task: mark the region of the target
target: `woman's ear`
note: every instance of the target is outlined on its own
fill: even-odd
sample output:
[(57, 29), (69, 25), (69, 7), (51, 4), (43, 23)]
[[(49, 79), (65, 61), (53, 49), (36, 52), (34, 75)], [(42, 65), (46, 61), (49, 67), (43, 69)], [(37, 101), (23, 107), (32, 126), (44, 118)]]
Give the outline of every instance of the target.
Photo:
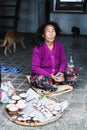
[(43, 39), (44, 37), (44, 35), (42, 34)]

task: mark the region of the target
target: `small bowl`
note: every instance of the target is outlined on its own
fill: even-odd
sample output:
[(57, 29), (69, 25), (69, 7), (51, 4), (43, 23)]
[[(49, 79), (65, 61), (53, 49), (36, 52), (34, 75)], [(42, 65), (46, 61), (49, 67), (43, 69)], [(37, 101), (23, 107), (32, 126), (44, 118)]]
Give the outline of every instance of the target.
[(16, 100), (9, 100), (9, 104), (15, 104), (16, 102)]
[(18, 111), (18, 107), (15, 105), (16, 106), (11, 106), (8, 108), (9, 114), (14, 115), (16, 115)]
[(11, 107), (15, 107), (15, 104), (7, 104), (6, 107), (6, 109), (9, 109)]
[(12, 99), (17, 101), (21, 99), (20, 96), (16, 95), (14, 95), (13, 94)]
[(16, 105), (19, 109), (19, 111), (23, 111), (26, 106), (26, 103), (22, 103), (21, 105), (21, 103), (17, 103)]
[(22, 93), (18, 95), (23, 99), (26, 99), (28, 95), (26, 93)]
[(21, 99), (19, 100), (18, 100), (17, 104), (22, 104), (26, 103), (26, 100), (22, 99)]

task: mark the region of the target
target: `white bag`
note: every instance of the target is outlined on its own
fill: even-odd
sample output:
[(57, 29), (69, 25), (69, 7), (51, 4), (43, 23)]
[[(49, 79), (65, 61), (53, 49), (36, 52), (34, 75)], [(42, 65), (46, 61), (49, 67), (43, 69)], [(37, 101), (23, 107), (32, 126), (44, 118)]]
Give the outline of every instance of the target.
[(11, 85), (11, 81), (3, 81), (2, 83), (1, 81), (0, 92), (0, 102), (3, 103), (8, 103), (9, 99), (9, 97), (13, 94), (14, 90), (14, 88), (12, 84)]

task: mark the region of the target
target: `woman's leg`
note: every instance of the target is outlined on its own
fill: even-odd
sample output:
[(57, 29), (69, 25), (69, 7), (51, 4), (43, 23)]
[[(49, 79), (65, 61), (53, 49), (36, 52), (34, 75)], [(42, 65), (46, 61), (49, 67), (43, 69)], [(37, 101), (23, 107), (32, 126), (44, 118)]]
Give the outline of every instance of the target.
[(58, 89), (56, 88), (55, 88), (53, 84), (53, 80), (48, 76), (38, 75), (34, 75), (36, 76), (31, 76), (30, 81), (31, 81), (31, 85), (35, 87), (43, 89), (47, 91), (52, 91), (50, 92), (55, 91)]

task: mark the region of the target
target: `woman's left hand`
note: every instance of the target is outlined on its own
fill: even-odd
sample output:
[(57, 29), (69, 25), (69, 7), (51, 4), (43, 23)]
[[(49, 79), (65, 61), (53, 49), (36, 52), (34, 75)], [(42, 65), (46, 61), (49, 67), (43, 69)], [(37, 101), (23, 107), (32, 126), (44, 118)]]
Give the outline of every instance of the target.
[(57, 82), (63, 82), (65, 80), (64, 77), (64, 73), (60, 72), (59, 71), (56, 75), (57, 79)]

